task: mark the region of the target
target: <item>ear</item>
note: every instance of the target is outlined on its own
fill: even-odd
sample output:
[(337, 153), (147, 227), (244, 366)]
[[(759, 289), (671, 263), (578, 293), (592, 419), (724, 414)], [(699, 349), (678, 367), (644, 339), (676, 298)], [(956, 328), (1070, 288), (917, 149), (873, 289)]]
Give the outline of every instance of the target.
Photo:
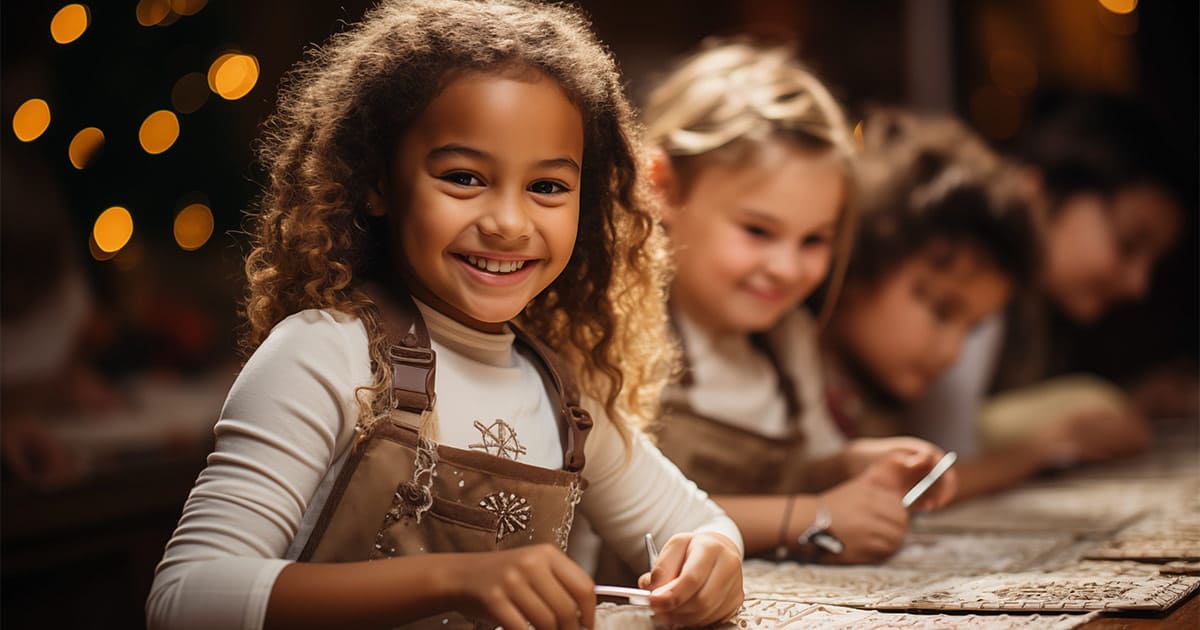
[(662, 221), (664, 225), (669, 225), (679, 210), (677, 206), (681, 198), (680, 182), (668, 155), (660, 149), (654, 148), (649, 150), (649, 172), (651, 185), (660, 202), (660, 207), (662, 211)]
[(386, 197), (381, 191), (385, 189), (383, 181), (378, 182), (367, 191), (367, 206), (366, 210), (368, 215), (378, 217), (386, 216), (388, 212), (388, 207), (386, 203)]

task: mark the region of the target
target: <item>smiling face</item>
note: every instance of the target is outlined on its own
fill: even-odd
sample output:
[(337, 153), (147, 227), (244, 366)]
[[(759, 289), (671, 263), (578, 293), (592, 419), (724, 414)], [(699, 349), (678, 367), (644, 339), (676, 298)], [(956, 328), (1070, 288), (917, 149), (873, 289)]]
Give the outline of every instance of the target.
[(403, 259), (398, 264), (412, 294), (462, 323), (481, 330), (496, 331), (515, 316), (562, 272), (572, 253), (578, 228), (581, 172), (584, 145), (582, 115), (553, 80), (531, 70), (524, 75), (467, 73), (449, 82), (398, 141), (389, 175), (373, 203), (385, 203)]
[(1181, 211), (1177, 202), (1160, 188), (1148, 184), (1123, 188), (1107, 201), (1098, 195), (1079, 194), (1067, 199), (1049, 221), (1046, 238), (1047, 257), (1043, 277), (1048, 294), (1072, 318), (1082, 322), (1094, 321), (1118, 302), (1142, 299), (1147, 292), (1154, 266), (1172, 245), (1181, 227)]
[(754, 164), (741, 168), (718, 165), (702, 166), (679, 196), (679, 204), (667, 203), (664, 219), (675, 253), (676, 274), (671, 293), (674, 307), (699, 325), (715, 333), (747, 333), (768, 330), (819, 285), (829, 270), (832, 246), (845, 193), (843, 166), (833, 151), (812, 152), (773, 142), (763, 147)]
[(960, 250), (946, 264), (938, 265), (927, 253), (913, 256), (871, 286), (847, 285), (832, 324), (832, 333), (840, 350), (850, 353), (850, 358), (869, 373), (876, 383), (898, 398), (911, 399), (920, 395), (957, 359), (965, 338), (978, 322), (1001, 309), (1011, 295), (1012, 281), (989, 262), (970, 250)]

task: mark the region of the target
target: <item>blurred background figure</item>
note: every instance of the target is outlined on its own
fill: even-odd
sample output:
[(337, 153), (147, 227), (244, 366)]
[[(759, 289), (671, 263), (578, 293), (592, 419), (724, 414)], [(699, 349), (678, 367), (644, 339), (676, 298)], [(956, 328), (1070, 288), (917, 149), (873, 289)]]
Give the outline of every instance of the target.
[[(1024, 171), (1024, 190), (1036, 218), (1041, 263), (1033, 282), (1020, 288), (1006, 313), (983, 323), (967, 342), (962, 358), (910, 414), (914, 432), (967, 453), (1000, 446), (1013, 456), (1001, 458), (990, 469), (990, 481), (974, 489), (984, 491), (1008, 484), (1040, 468), (1105, 460), (1141, 451), (1151, 442), (1150, 416), (1195, 417), (1199, 397), (1194, 370), (1185, 367), (1144, 376), (1127, 391), (1093, 374), (1071, 373), (1087, 366), (1073, 347), (1101, 317), (1119, 305), (1147, 298), (1156, 264), (1178, 243), (1186, 218), (1182, 203), (1185, 187), (1177, 173), (1182, 160), (1148, 112), (1131, 101), (1114, 96), (1050, 94), (1036, 102), (1028, 128), (1017, 141), (1014, 152)], [(1127, 336), (1138, 340), (1150, 332), (1133, 329)], [(1109, 340), (1101, 344), (1119, 350), (1120, 342)], [(985, 395), (1003, 394), (985, 404)], [(1034, 448), (1022, 440), (1032, 440), (1043, 447)], [(964, 494), (971, 494), (972, 486), (964, 483)]]

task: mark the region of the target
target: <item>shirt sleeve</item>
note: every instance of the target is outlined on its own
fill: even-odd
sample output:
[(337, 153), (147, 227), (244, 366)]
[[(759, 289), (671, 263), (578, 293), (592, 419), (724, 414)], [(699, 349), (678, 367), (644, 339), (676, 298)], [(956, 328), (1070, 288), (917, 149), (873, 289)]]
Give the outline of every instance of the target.
[(1004, 338), (1005, 318), (1001, 315), (996, 315), (983, 321), (970, 333), (957, 360), (948, 371), (941, 376), (924, 396), (916, 402), (908, 412), (908, 425), (913, 435), (930, 441), (947, 450), (954, 450), (966, 457), (978, 452), (978, 416), (994, 374)]
[[(641, 432), (635, 432), (628, 450), (616, 429), (603, 414), (593, 413), (595, 423), (585, 447), (586, 461), (584, 472), (588, 484), (579, 508), (600, 537), (617, 552), (629, 566), (646, 566), (644, 535), (651, 532), (660, 549), (672, 535), (688, 532), (713, 532), (728, 536), (744, 554), (742, 537), (735, 523), (668, 459)], [(599, 405), (592, 404), (588, 409), (597, 409)]]
[(366, 333), (359, 321), (323, 311), (311, 310), (298, 313), (281, 322), (247, 362), (230, 392), (215, 428), (215, 447), (184, 505), (182, 516), (160, 562), (147, 603), (147, 621), (149, 628), (261, 628), (274, 579), (289, 561), (283, 559), (313, 495), (337, 457), (349, 443), (358, 414), (354, 390), (370, 381)]

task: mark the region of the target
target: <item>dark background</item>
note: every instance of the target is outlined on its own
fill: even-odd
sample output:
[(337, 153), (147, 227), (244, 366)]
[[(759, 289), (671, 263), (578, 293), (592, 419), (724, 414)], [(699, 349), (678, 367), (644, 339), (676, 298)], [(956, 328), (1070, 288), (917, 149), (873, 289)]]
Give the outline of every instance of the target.
[[(166, 26), (140, 26), (131, 1), (93, 3), (90, 26), (79, 40), (59, 46), (49, 36), (49, 23), (62, 3), (9, 2), (0, 11), (0, 107), (4, 212), (39, 212), (38, 203), (61, 204), (72, 224), (63, 236), (92, 286), (98, 313), (106, 324), (93, 354), (102, 374), (116, 383), (158, 372), (186, 378), (236, 371), (237, 299), (241, 291), (242, 211), (253, 203), (263, 179), (251, 152), (259, 123), (271, 112), (279, 78), (304, 50), (362, 15), (369, 2), (216, 1)], [(708, 35), (747, 34), (798, 41), (800, 54), (845, 102), (854, 121), (871, 104), (897, 104), (958, 115), (1002, 148), (1018, 133), (1037, 94), (1054, 89), (1109, 91), (1141, 100), (1179, 143), (1184, 173), (1197, 174), (1197, 3), (1148, 1), (1121, 17), (1094, 0), (919, 0), (845, 3), (816, 0), (690, 1), (595, 1), (582, 3), (621, 64), (635, 100), (675, 60)], [(194, 455), (138, 461), (136, 466), (50, 492), (3, 481), (3, 626), (137, 627), (152, 571), (202, 459)], [(1121, 379), (1156, 361), (1197, 358), (1200, 303), (1193, 177), (1185, 204), (1190, 218), (1176, 250), (1160, 265), (1149, 301), (1120, 308), (1081, 335), (1079, 365)], [(194, 113), (180, 114), (181, 136), (165, 154), (148, 155), (137, 145), (137, 127), (151, 111), (171, 108), (171, 86), (187, 72), (205, 72), (218, 55), (233, 48), (256, 56), (262, 70), (254, 90), (234, 102), (213, 95)], [(135, 221), (134, 239), (111, 260), (97, 260), (89, 253), (88, 236), (98, 215), (112, 204), (128, 207)], [(206, 199), (215, 216), (215, 235), (197, 251), (183, 251), (171, 237), (175, 212), (195, 199)], [(12, 113), (30, 97), (48, 100), (54, 117), (46, 133), (30, 143), (18, 142), (12, 131)], [(66, 147), (79, 128), (99, 126), (108, 138), (102, 152), (82, 171), (70, 166)], [(4, 279), (35, 277), (54, 262), (34, 257), (2, 268)]]

